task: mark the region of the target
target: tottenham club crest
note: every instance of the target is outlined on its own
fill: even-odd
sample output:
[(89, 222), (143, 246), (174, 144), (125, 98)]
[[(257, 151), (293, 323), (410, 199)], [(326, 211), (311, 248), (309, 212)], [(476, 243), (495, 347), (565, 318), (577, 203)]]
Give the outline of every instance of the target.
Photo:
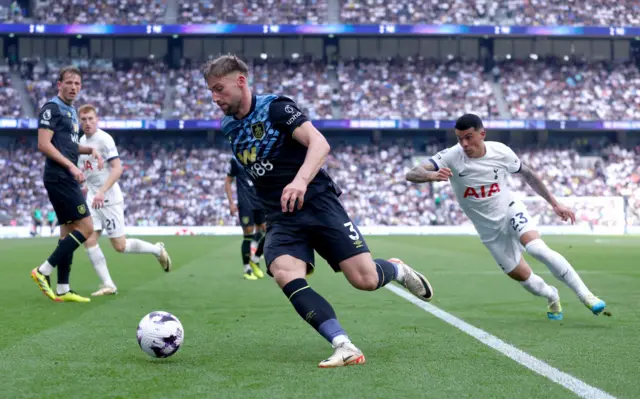
[(265, 128), (263, 123), (259, 121), (259, 123), (252, 124), (251, 127), (252, 134), (255, 139), (260, 140), (264, 137), (265, 133)]

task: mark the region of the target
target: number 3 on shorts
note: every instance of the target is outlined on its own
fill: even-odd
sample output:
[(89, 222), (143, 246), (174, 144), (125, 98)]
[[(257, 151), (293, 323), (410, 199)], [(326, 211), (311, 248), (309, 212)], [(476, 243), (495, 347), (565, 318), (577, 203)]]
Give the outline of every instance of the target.
[[(522, 224), (528, 223), (528, 219), (524, 216), (523, 212), (519, 212), (513, 217), (510, 220), (511, 225), (515, 232), (517, 230), (521, 223)], [(516, 218), (517, 216), (518, 220), (516, 222)]]
[(346, 222), (348, 223), (344, 223), (344, 226), (348, 228), (351, 233), (354, 233), (350, 235), (349, 234), (349, 238), (354, 241), (358, 240), (359, 239), (359, 235), (354, 226), (352, 222)]

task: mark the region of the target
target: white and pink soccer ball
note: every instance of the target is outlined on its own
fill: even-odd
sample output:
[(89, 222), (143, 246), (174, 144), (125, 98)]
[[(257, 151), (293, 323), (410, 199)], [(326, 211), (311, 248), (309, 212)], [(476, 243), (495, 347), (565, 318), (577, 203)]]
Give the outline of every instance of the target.
[(171, 356), (177, 352), (183, 342), (184, 336), (184, 329), (179, 319), (170, 313), (162, 311), (155, 311), (146, 315), (140, 322), (137, 329), (137, 339), (140, 346), (143, 351), (150, 356), (156, 358), (165, 358)]

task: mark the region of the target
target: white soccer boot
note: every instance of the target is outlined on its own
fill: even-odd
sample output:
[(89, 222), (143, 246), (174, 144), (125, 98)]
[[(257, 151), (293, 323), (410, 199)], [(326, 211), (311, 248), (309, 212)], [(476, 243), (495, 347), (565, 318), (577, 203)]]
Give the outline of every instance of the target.
[(333, 354), (328, 358), (319, 363), (318, 368), (332, 368), (355, 365), (361, 365), (365, 364), (365, 356), (361, 351), (350, 342), (345, 342), (338, 345), (333, 346), (334, 350)]
[(102, 284), (99, 286), (99, 290), (98, 290), (90, 295), (95, 296), (100, 296), (113, 295), (117, 294), (117, 288), (115, 285), (113, 286)]
[(161, 248), (161, 253), (157, 258), (160, 264), (165, 272), (169, 272), (171, 271), (172, 263), (168, 253), (164, 247), (164, 243), (160, 242), (159, 242), (155, 244), (155, 245)]
[(402, 268), (403, 274), (402, 280), (398, 281), (414, 295), (424, 301), (430, 301), (433, 297), (433, 290), (428, 280), (420, 273), (416, 271), (398, 258), (392, 258), (387, 261), (395, 264), (398, 268)]

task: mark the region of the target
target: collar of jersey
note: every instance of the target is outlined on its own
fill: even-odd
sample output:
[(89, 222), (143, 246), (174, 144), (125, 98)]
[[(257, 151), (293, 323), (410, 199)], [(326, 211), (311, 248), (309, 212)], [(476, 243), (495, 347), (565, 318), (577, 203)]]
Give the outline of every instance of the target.
[(252, 95), (251, 106), (249, 111), (244, 117), (239, 119), (234, 115), (233, 116), (234, 120), (242, 120), (246, 118), (255, 110), (257, 98), (256, 99), (256, 95)]

